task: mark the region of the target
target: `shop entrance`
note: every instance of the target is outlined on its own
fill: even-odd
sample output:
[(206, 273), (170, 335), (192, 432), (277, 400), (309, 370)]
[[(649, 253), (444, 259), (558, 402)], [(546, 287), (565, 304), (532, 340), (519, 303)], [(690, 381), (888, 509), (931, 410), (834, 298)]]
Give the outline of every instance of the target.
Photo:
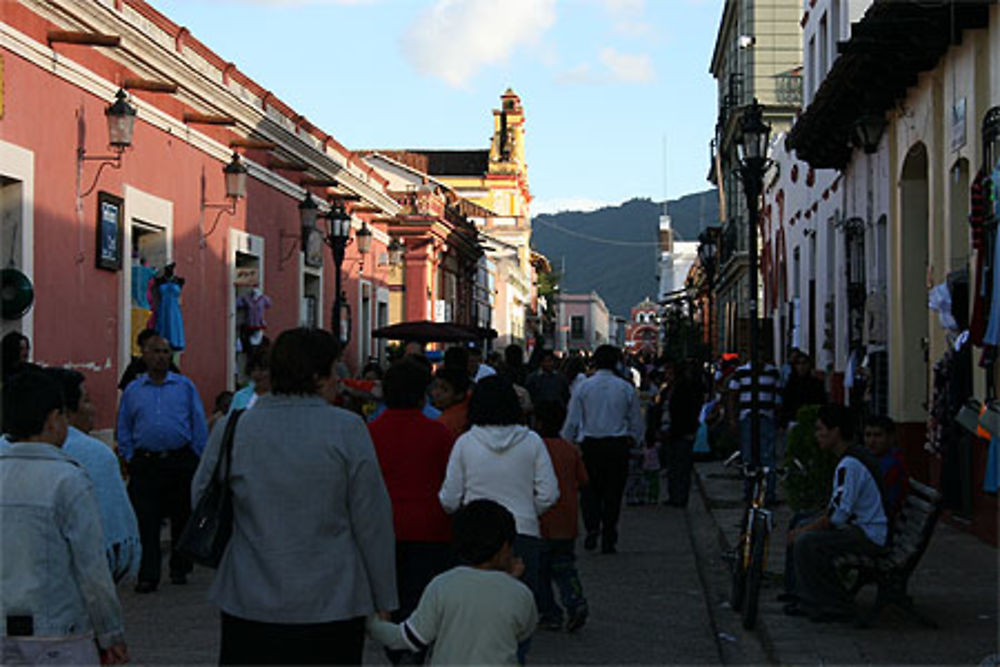
[(160, 226), (133, 218), (130, 225), (131, 249), (130, 282), (130, 306), (126, 329), (126, 338), (131, 356), (139, 356), (141, 352), (135, 338), (145, 328), (155, 328), (154, 298), (155, 278), (170, 261), (170, 253), (166, 230)]

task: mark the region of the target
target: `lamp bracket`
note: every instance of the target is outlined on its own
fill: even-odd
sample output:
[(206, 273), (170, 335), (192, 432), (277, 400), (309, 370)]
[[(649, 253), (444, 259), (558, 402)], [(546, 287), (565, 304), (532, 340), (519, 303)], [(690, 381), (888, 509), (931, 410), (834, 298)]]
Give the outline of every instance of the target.
[(301, 235), (280, 230), (279, 233), (279, 248), (287, 239), (291, 239), (295, 242), (291, 246), (289, 251), (279, 255), (279, 271), (283, 270), (283, 265), (290, 260), (298, 249), (297, 244), (301, 244)]
[(79, 195), (81, 199), (91, 194), (96, 187), (101, 174), (105, 167), (109, 166), (113, 169), (120, 169), (122, 162), (122, 158), (124, 151), (124, 147), (114, 147), (115, 155), (87, 155), (85, 149), (81, 146), (78, 150), (78, 160), (81, 166), (85, 161), (101, 161), (99, 165), (92, 183), (86, 190)]

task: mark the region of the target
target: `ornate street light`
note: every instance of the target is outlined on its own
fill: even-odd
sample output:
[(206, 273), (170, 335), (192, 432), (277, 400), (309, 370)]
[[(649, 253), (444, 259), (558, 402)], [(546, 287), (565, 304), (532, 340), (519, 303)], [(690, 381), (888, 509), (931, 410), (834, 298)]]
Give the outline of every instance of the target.
[(854, 137), (856, 146), (862, 148), (866, 154), (873, 154), (877, 152), (880, 141), (887, 124), (884, 115), (885, 114), (870, 112), (861, 115), (854, 124)]
[(119, 89), (116, 94), (116, 101), (105, 109), (105, 114), (108, 127), (109, 143), (119, 154), (131, 145), (133, 136), (136, 113), (136, 109), (127, 102), (127, 95), (123, 89)]
[(319, 208), (318, 204), (311, 193), (307, 193), (307, 197), (298, 205), (301, 227), (315, 230)]
[(233, 201), (233, 206), (235, 209), (235, 200), (245, 197), (246, 193), (247, 169), (242, 163), (238, 154), (234, 152), (231, 160), (223, 169), (225, 179), (226, 197)]
[(87, 155), (85, 147), (81, 144), (77, 150), (77, 158), (82, 170), (82, 163), (88, 161), (101, 161), (91, 186), (79, 194), (81, 198), (89, 195), (94, 189), (104, 168), (109, 166), (114, 169), (120, 168), (124, 151), (132, 144), (136, 114), (136, 110), (127, 100), (127, 95), (123, 89), (119, 89), (116, 94), (116, 100), (105, 108), (105, 112), (110, 146), (114, 153), (113, 155)]
[(340, 202), (335, 202), (325, 217), (328, 223), (328, 231), (325, 241), (331, 247), (335, 266), (335, 291), (331, 327), (339, 344), (346, 345), (350, 339), (350, 330), (344, 335), (342, 331), (341, 316), (345, 299), (342, 290), (342, 269), (346, 248), (350, 240), (351, 218)]
[(718, 251), (715, 233), (708, 227), (699, 234), (699, 245), (697, 250), (700, 263), (704, 271), (707, 284), (707, 295), (706, 314), (704, 318), (705, 330), (705, 339), (709, 346), (713, 347), (711, 327), (714, 316), (712, 306), (717, 253)]
[(758, 229), (759, 201), (763, 187), (763, 177), (768, 165), (767, 154), (771, 127), (763, 121), (763, 107), (755, 100), (743, 109), (738, 148), (740, 160), (739, 175), (742, 182), (748, 209), (748, 259), (750, 334), (751, 406), (750, 410), (751, 426), (751, 465), (757, 468), (760, 464), (760, 444), (759, 384), (760, 362), (758, 272)]
[(393, 237), (387, 247), (389, 262), (391, 266), (397, 267), (402, 265), (405, 251), (405, 247), (404, 243), (400, 241), (398, 237)]

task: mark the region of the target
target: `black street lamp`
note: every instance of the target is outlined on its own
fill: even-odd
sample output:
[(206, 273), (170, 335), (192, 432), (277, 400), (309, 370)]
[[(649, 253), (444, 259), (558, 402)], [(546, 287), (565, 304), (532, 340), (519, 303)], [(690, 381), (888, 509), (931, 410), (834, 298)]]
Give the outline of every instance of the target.
[(764, 173), (768, 165), (767, 152), (771, 127), (763, 121), (763, 108), (756, 99), (742, 110), (741, 129), (737, 145), (740, 162), (738, 172), (744, 188), (748, 211), (749, 299), (750, 323), (751, 433), (751, 465), (757, 468), (760, 464), (760, 452), (759, 377), (760, 373), (758, 271), (758, 222), (759, 200), (762, 193)]
[(346, 345), (350, 339), (350, 330), (345, 337), (342, 333), (341, 315), (345, 299), (342, 290), (342, 265), (344, 260), (346, 248), (350, 240), (351, 222), (351, 217), (345, 210), (342, 204), (338, 202), (333, 204), (330, 211), (325, 217), (328, 222), (328, 232), (325, 240), (332, 250), (335, 267), (335, 294), (333, 305), (331, 328), (338, 342), (342, 345)]
[(700, 233), (698, 238), (699, 244), (697, 251), (700, 264), (704, 272), (707, 288), (706, 292), (707, 296), (706, 315), (704, 323), (706, 329), (705, 338), (710, 348), (714, 349), (712, 338), (712, 323), (714, 319), (713, 302), (714, 281), (716, 268), (717, 248), (715, 233), (710, 227)]

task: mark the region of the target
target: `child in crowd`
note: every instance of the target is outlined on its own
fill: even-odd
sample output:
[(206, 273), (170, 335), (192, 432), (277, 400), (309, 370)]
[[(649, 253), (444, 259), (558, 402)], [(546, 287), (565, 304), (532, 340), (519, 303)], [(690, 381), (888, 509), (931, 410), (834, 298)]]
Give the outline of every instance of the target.
[(872, 416), (866, 420), (864, 434), (864, 443), (869, 452), (878, 459), (883, 480), (883, 486), (885, 495), (884, 502), (888, 520), (892, 521), (902, 508), (908, 491), (908, 476), (902, 452), (896, 447), (895, 424), (891, 418), (884, 416)]
[(558, 480), (560, 494), (558, 502), (540, 517), (541, 531), (545, 546), (542, 553), (538, 602), (541, 619), (539, 624), (543, 629), (558, 630), (562, 627), (563, 611), (557, 604), (553, 595), (553, 582), (557, 586), (567, 616), (566, 629), (571, 632), (583, 627), (588, 615), (588, 608), (576, 567), (574, 550), (578, 529), (578, 503), (579, 489), (588, 483), (587, 473), (579, 449), (558, 435), (567, 414), (565, 408), (558, 401), (541, 401), (535, 408), (535, 428), (544, 440)]
[(529, 588), (516, 579), (524, 567), (513, 555), (513, 543), (516, 533), (513, 515), (504, 507), (492, 500), (480, 499), (471, 502), (454, 515), (453, 532), (456, 555), (462, 564), (435, 577), (424, 591), (414, 612), (399, 625), (373, 615), (367, 621), (368, 634), (375, 640), (391, 649), (419, 651), (431, 646), (429, 664), (467, 664), (518, 665), (518, 645), (530, 637), (538, 623), (534, 597)]

